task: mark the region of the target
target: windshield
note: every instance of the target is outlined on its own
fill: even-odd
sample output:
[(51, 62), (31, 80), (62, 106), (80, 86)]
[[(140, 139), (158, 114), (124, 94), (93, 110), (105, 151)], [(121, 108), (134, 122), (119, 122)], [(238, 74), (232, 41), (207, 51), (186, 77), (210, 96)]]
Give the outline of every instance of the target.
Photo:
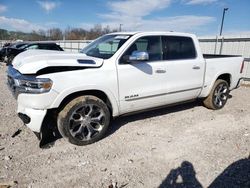
[(97, 57), (98, 58), (107, 59), (113, 56), (120, 47), (129, 39), (131, 35), (120, 35), (116, 34), (118, 35), (106, 35), (97, 39), (83, 49), (81, 52), (89, 56)]

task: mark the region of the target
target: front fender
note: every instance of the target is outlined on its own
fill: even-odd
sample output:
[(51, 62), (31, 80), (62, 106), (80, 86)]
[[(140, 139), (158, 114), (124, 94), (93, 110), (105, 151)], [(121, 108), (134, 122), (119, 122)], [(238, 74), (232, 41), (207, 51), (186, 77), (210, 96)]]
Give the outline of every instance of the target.
[(114, 94), (108, 89), (100, 86), (95, 85), (91, 85), (89, 86), (81, 86), (77, 87), (69, 88), (60, 92), (50, 107), (51, 108), (58, 108), (64, 99), (68, 96), (74, 93), (81, 92), (89, 90), (97, 90), (105, 93), (111, 103), (112, 107), (113, 117), (118, 116), (119, 114), (119, 107), (118, 102), (116, 99)]

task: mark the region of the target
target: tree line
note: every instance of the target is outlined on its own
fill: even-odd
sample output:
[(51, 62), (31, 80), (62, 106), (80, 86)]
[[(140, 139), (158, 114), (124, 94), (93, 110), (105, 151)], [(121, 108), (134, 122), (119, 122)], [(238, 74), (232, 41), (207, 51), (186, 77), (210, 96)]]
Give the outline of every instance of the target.
[(69, 27), (64, 30), (63, 30), (59, 28), (53, 28), (45, 30), (41, 29), (40, 29), (36, 31), (35, 30), (29, 33), (22, 32), (16, 31), (9, 31), (4, 29), (0, 29), (0, 40), (15, 40), (34, 41), (55, 40), (90, 40), (95, 39), (102, 35), (113, 32), (117, 32), (119, 30), (117, 29), (110, 29), (110, 27), (109, 26), (103, 27), (99, 24), (95, 25), (94, 26), (94, 27), (88, 30), (81, 28), (71, 28)]

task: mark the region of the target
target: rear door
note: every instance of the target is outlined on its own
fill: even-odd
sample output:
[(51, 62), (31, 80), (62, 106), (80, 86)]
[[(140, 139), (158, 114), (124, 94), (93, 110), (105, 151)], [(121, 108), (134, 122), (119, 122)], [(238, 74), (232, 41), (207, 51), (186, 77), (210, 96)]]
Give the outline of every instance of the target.
[(166, 85), (167, 91), (166, 100), (170, 103), (183, 101), (195, 98), (198, 96), (202, 88), (203, 83), (204, 67), (204, 62), (198, 57), (192, 37), (176, 36), (162, 36), (163, 46), (163, 57), (166, 67)]

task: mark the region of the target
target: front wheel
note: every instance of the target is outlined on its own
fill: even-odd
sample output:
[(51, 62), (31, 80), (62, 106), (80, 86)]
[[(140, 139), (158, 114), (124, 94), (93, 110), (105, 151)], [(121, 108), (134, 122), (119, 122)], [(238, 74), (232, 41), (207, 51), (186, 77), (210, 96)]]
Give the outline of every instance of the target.
[(93, 143), (101, 139), (105, 134), (108, 128), (110, 121), (110, 113), (108, 108), (106, 104), (100, 99), (94, 96), (82, 96), (74, 99), (67, 104), (59, 113), (57, 122), (59, 131), (63, 137), (68, 139), (70, 143), (77, 145), (85, 145)]
[(203, 102), (206, 107), (210, 109), (217, 110), (223, 108), (226, 103), (228, 99), (229, 93), (229, 87), (228, 83), (224, 80), (218, 79), (215, 83), (209, 95)]

